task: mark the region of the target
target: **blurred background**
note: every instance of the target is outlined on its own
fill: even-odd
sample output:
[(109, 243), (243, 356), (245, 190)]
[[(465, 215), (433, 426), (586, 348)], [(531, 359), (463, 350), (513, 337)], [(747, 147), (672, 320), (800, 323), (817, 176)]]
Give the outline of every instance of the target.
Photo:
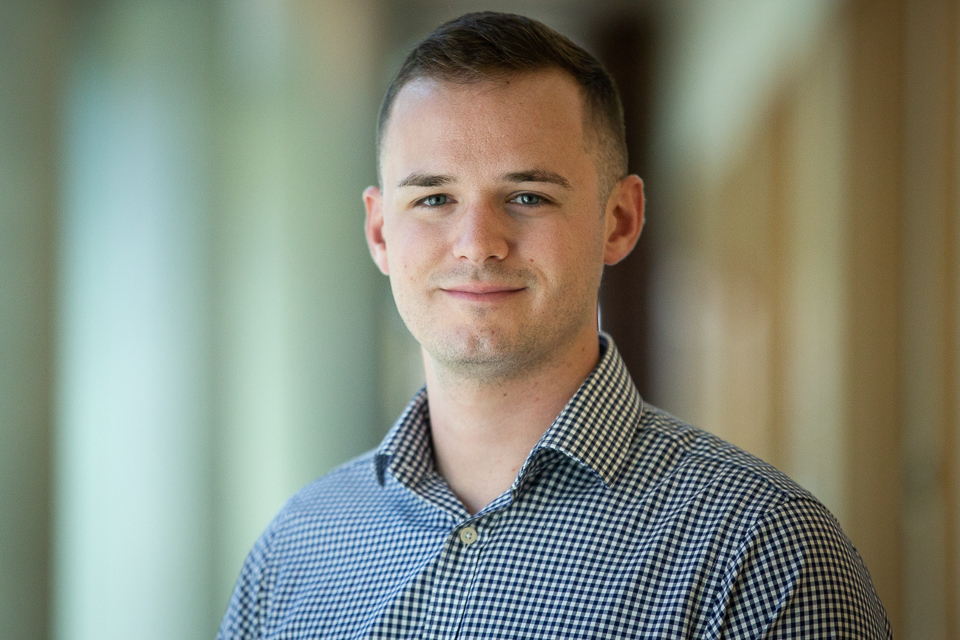
[(899, 639), (960, 639), (960, 321), (960, 7), (955, 0), (469, 1), (452, 0), (0, 0), (0, 639), (194, 639), (213, 637), (246, 551), (285, 499), (307, 482), (376, 444), (423, 379), (417, 349), (394, 309), (387, 280), (371, 265), (363, 239), (361, 189), (375, 182), (374, 121), (381, 95), (407, 49), (440, 21), (479, 7), (518, 11), (543, 20), (600, 55), (619, 81), (625, 101), (633, 169), (647, 180), (648, 223), (636, 253), (606, 274), (601, 296), (603, 326), (614, 335), (646, 399), (779, 465), (829, 506), (867, 561)]

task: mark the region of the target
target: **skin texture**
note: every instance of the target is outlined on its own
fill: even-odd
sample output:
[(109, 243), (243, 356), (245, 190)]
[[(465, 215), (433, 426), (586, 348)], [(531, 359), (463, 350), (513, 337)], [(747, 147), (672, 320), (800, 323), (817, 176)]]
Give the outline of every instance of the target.
[(584, 130), (581, 97), (576, 84), (564, 72), (551, 70), (463, 86), (425, 79), (411, 81), (396, 98), (380, 157), (382, 190), (371, 186), (364, 193), (367, 241), (376, 264), (390, 279), (398, 310), (423, 349), (436, 467), (470, 512), (476, 512), (509, 487), (527, 454), (598, 361), (597, 295), (603, 266), (623, 259), (635, 245), (643, 222), (642, 182), (634, 175), (620, 180), (602, 207), (594, 143)]

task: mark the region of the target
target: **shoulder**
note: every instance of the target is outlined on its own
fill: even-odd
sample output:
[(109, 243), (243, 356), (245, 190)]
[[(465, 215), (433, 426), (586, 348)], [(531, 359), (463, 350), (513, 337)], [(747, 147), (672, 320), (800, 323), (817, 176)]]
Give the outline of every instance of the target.
[(843, 535), (838, 522), (822, 503), (780, 470), (736, 446), (653, 407), (645, 406), (641, 416), (641, 427), (632, 443), (624, 476), (624, 482), (636, 482), (644, 499), (667, 502), (671, 509), (696, 511), (698, 522), (730, 525), (744, 540), (760, 528), (775, 525), (786, 528)]
[(646, 475), (644, 501), (657, 507), (658, 511), (682, 518), (685, 528), (698, 530), (704, 541), (723, 550), (715, 574), (718, 584), (717, 623), (733, 636), (759, 634), (769, 637), (836, 637), (889, 638), (886, 615), (862, 559), (833, 516), (822, 503), (775, 467), (723, 440), (652, 407), (645, 407), (631, 450), (631, 464), (623, 481)]
[(764, 501), (774, 504), (795, 499), (816, 501), (811, 494), (775, 467), (712, 434), (688, 424), (665, 412), (649, 405), (644, 405), (637, 431), (628, 453), (625, 468), (624, 479), (640, 477), (646, 486), (669, 485), (681, 499), (686, 496), (691, 497), (702, 492), (713, 492), (718, 499)]
[(285, 571), (310, 565), (322, 557), (326, 541), (335, 538), (340, 531), (354, 522), (375, 519), (374, 513), (381, 507), (377, 503), (382, 497), (373, 467), (373, 452), (368, 452), (346, 463), (303, 488), (288, 501), (262, 533), (247, 556), (222, 623), (218, 637), (253, 637), (253, 632), (262, 628), (272, 592)]
[(378, 512), (383, 510), (383, 492), (377, 481), (372, 459), (375, 454), (371, 451), (349, 461), (307, 485), (288, 500), (262, 533), (247, 559), (248, 568), (259, 572), (261, 567), (276, 564), (280, 557), (299, 557), (306, 547), (314, 553), (317, 541), (357, 522), (375, 519)]
[(305, 486), (289, 499), (276, 516), (264, 534), (274, 538), (304, 526), (312, 526), (321, 520), (327, 526), (335, 525), (345, 519), (367, 515), (382, 507), (383, 495), (375, 473), (373, 459), (376, 451), (369, 451), (336, 468)]
[(797, 498), (783, 502), (763, 515), (742, 542), (726, 568), (723, 578), (726, 593), (724, 626), (731, 637), (762, 632), (764, 638), (866, 638), (882, 640), (891, 638), (891, 629), (885, 611), (862, 559), (833, 516), (817, 500)]

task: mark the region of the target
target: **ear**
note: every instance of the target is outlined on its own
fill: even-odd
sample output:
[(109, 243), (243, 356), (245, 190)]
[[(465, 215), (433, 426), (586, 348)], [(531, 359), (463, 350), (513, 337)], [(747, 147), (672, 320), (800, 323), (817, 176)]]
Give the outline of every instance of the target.
[(605, 218), (604, 252), (603, 256), (604, 264), (613, 265), (625, 258), (633, 249), (640, 235), (644, 222), (644, 209), (645, 205), (642, 180), (637, 175), (629, 175), (621, 180), (615, 187), (607, 203)]
[(370, 186), (363, 191), (363, 199), (366, 211), (365, 228), (365, 237), (374, 262), (383, 274), (389, 275), (386, 247), (386, 243), (383, 234), (383, 224), (384, 226), (382, 195), (378, 187)]

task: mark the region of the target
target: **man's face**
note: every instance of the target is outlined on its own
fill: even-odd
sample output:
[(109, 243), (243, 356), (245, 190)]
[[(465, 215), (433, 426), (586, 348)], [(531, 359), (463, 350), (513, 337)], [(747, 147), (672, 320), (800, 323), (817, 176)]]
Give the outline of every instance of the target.
[(378, 267), (388, 276), (401, 317), (436, 365), (478, 377), (507, 378), (559, 357), (588, 340), (596, 345), (596, 303), (611, 215), (603, 215), (596, 165), (583, 129), (581, 95), (574, 81), (557, 70), (474, 84), (459, 85), (423, 79), (409, 82), (396, 97), (382, 146), (381, 161), (382, 192), (372, 187), (366, 193), (368, 242)]

